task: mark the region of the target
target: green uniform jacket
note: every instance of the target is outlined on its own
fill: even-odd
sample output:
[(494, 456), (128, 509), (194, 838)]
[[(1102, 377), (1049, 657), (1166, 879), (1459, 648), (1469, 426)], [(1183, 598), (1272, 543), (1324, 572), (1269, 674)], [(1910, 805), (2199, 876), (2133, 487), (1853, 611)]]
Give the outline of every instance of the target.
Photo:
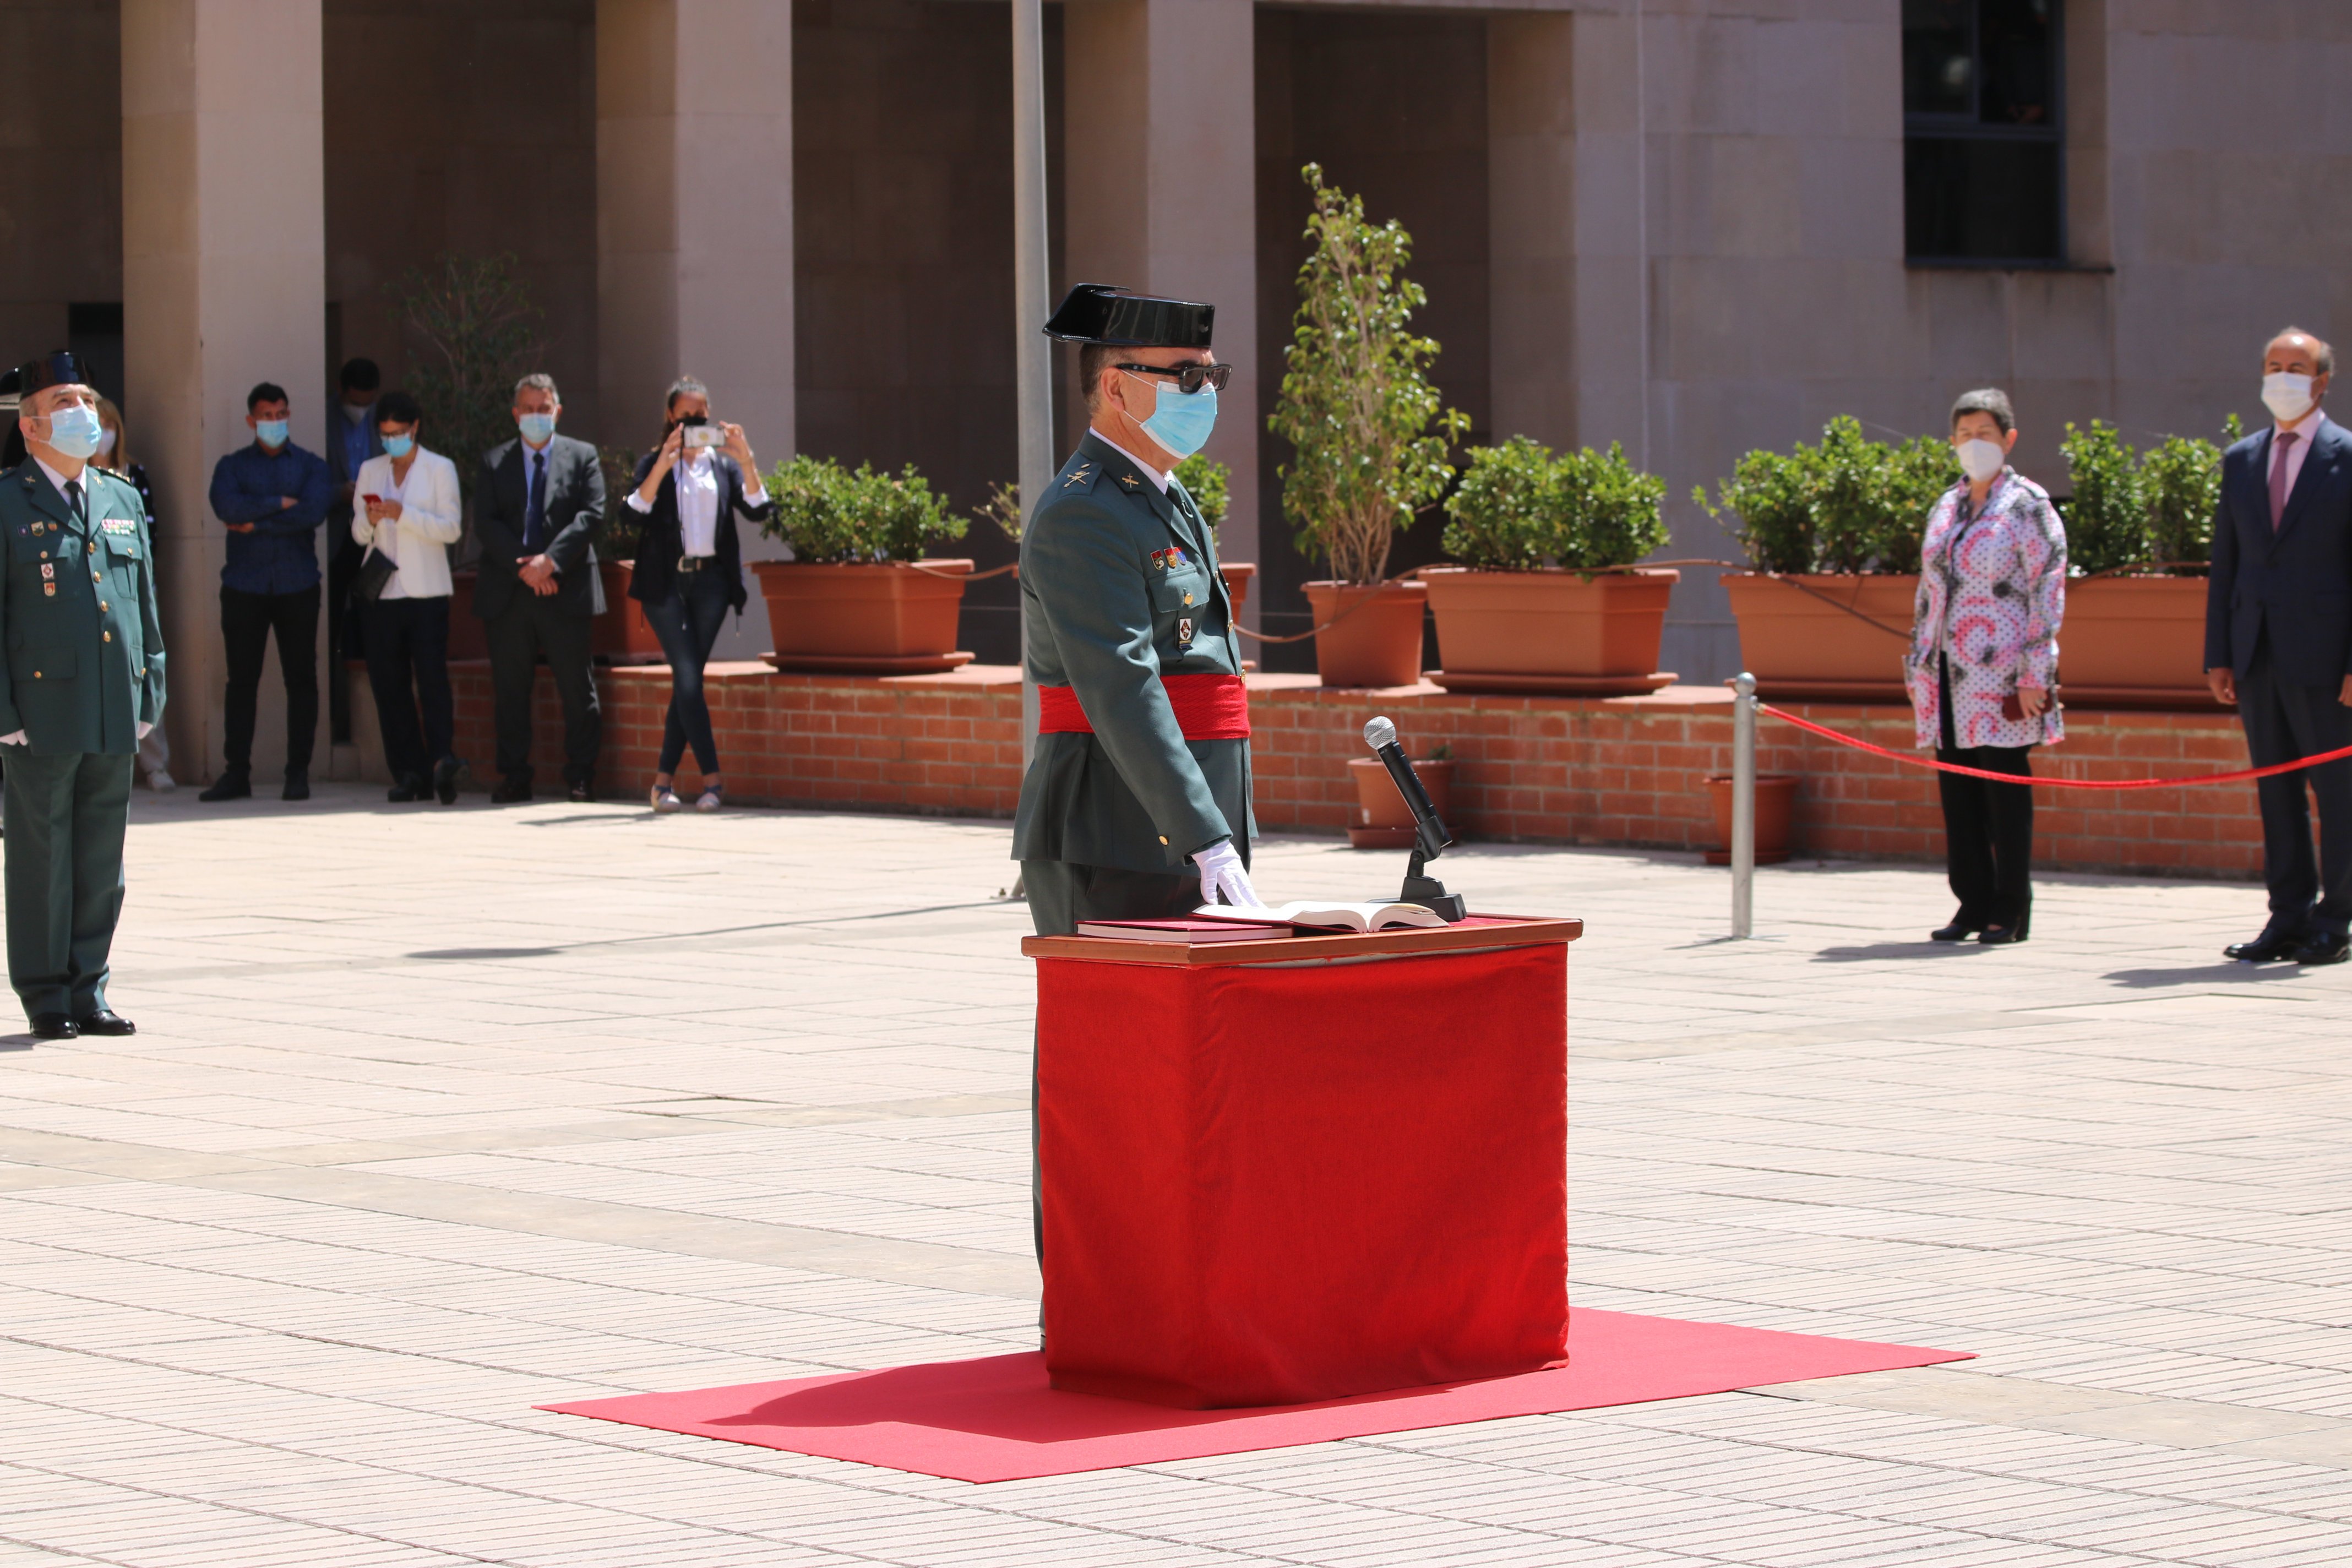
[(75, 521), (63, 497), (33, 458), (0, 478), (0, 536), (5, 539), (5, 579), (0, 577), (0, 641), (5, 641), (5, 673), (0, 683), (0, 735), (26, 730), (32, 752), (130, 754), (137, 749), (137, 724), (159, 721), (165, 700), (164, 660), (149, 524), (138, 493), (126, 478), (91, 465), (83, 470), (87, 521)]
[(1034, 509), (1022, 534), (1020, 575), (1028, 674), (1040, 686), (1070, 686), (1095, 732), (1040, 734), (1020, 797), (1013, 857), (1160, 872), (1181, 867), (1190, 854), (1229, 836), (1245, 857), (1254, 830), (1247, 740), (1186, 741), (1160, 683), (1161, 674), (1241, 673), (1240, 650), (1211, 534), (1190, 499), (1173, 479), (1164, 496), (1136, 464), (1089, 433)]

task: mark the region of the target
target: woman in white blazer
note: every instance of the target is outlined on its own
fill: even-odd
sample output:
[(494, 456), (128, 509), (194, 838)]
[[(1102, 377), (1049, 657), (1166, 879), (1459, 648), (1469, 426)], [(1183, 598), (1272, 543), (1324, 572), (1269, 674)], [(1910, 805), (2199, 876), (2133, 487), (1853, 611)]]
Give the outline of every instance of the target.
[[(353, 538), (368, 551), (359, 578), (366, 661), (387, 763), (394, 781), (387, 799), (404, 803), (436, 795), (444, 805), (455, 804), (460, 762), (453, 752), (453, 705), (446, 665), (452, 582), (447, 549), (461, 537), (462, 502), (457, 471), (451, 459), (423, 448), (416, 438), (422, 412), (412, 395), (394, 390), (377, 401), (375, 415), (385, 452), (364, 461), (354, 481)], [(367, 596), (378, 557), (395, 568), (373, 598)]]

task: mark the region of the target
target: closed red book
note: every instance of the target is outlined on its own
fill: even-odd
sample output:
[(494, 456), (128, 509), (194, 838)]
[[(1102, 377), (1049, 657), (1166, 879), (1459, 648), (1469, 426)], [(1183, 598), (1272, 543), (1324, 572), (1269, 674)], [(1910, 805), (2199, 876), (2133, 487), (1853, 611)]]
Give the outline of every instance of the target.
[(1287, 939), (1293, 932), (1287, 924), (1242, 923), (1228, 920), (1195, 919), (1081, 921), (1076, 928), (1076, 935), (1123, 940), (1185, 943)]

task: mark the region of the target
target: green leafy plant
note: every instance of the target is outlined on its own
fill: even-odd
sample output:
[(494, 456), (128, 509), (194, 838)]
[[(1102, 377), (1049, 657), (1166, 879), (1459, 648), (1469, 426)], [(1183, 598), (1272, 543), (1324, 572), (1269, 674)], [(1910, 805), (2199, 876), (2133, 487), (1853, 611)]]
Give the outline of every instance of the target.
[(2114, 427), (2094, 418), (2086, 430), (2068, 422), (2060, 448), (2070, 472), (2073, 494), (2063, 511), (2070, 563), (2079, 573), (2095, 574), (2141, 564), (2154, 559), (2147, 497), (2134, 452)]
[(1205, 453), (1195, 453), (1181, 461), (1172, 472), (1192, 499), (1204, 521), (1213, 531), (1222, 523), (1230, 508), (1230, 467), (1207, 457)]
[(835, 460), (803, 455), (777, 463), (765, 479), (765, 487), (776, 505), (773, 513), (761, 524), (762, 534), (790, 543), (797, 561), (813, 564), (918, 560), (930, 542), (963, 538), (969, 527), (965, 520), (950, 512), (947, 502), (909, 463), (898, 473), (877, 472), (867, 463), (850, 472)]
[(511, 414), (513, 384), (536, 366), (543, 347), (537, 330), (541, 315), (512, 255), (468, 258), (446, 253), (424, 268), (410, 268), (393, 287), (406, 332), (415, 344), (407, 384), (424, 411), (425, 439), (429, 446), (455, 456), (462, 487), (470, 494), (481, 454), (516, 436)]
[(1843, 415), (1830, 421), (1818, 446), (1797, 445), (1790, 454), (1754, 450), (1743, 457), (1730, 479), (1719, 481), (1715, 503), (1698, 488), (1693, 497), (1711, 516), (1733, 515), (1736, 531), (1756, 570), (1779, 573), (1909, 573), (1917, 571), (1920, 544), (1929, 510), (1958, 474), (1948, 443), (1928, 435), (1891, 446), (1867, 438), (1858, 420)]
[(1552, 565), (1590, 572), (1633, 563), (1664, 544), (1670, 534), (1661, 514), (1664, 483), (1627, 462), (1619, 443), (1603, 454), (1588, 448), (1560, 457), (1522, 435), (1496, 447), (1471, 449), (1461, 482), (1444, 504), (1449, 521), (1442, 541), (1450, 558), (1483, 570), (1524, 571)]
[(2195, 437), (2171, 437), (2142, 455), (2141, 468), (2148, 520), (2152, 561), (2176, 566), (2200, 565), (2210, 561), (2212, 523), (2220, 503), (2222, 450), (2242, 437), (2244, 428), (2235, 412), (2227, 417), (2220, 444)]
[(1302, 552), (1328, 557), (1334, 578), (1359, 584), (1381, 580), (1393, 538), (1421, 508), (1440, 497), (1454, 476), (1447, 448), (1469, 428), (1466, 416), (1446, 408), (1426, 372), (1440, 345), (1408, 330), (1412, 313), (1425, 302), (1425, 291), (1402, 275), (1412, 249), (1409, 235), (1394, 219), (1377, 226), (1366, 219), (1361, 200), (1325, 184), (1318, 164), (1301, 170), (1315, 204), (1305, 232), (1313, 247), (1297, 279), (1299, 295), (1280, 394), (1267, 427), (1293, 446), (1292, 458), (1281, 467), (1284, 501)]
[(1022, 507), (1020, 489), (1017, 482), (998, 481), (992, 483), (988, 498), (974, 512), (975, 519), (991, 524), (1013, 543), (1018, 544), (1021, 539), (1024, 519)]

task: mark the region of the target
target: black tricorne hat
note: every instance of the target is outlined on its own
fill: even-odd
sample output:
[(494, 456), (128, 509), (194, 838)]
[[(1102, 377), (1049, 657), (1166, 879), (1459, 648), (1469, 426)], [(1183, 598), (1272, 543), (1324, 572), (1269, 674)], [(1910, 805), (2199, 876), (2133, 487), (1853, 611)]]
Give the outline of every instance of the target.
[(89, 384), (89, 376), (78, 356), (68, 350), (58, 350), (26, 363), (16, 371), (20, 396), (26, 397), (52, 386), (65, 384)]
[(1044, 329), (1047, 334), (1064, 342), (1135, 347), (1208, 348), (1211, 344), (1214, 305), (1143, 295), (1114, 286), (1082, 283), (1072, 288)]

